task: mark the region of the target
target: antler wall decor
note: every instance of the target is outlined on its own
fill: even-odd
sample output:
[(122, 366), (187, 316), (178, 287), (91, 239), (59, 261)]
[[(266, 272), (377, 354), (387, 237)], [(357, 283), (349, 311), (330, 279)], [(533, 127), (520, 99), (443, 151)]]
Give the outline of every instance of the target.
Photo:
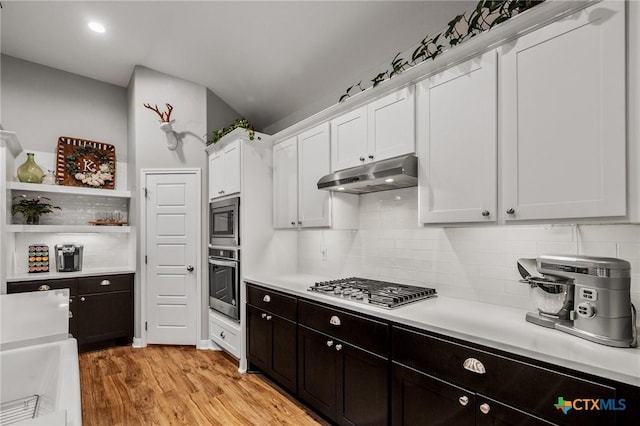
[(144, 107), (149, 109), (157, 113), (160, 118), (160, 129), (165, 132), (167, 140), (168, 149), (173, 151), (177, 149), (178, 144), (178, 140), (177, 136), (172, 127), (175, 120), (170, 120), (170, 118), (173, 108), (169, 103), (166, 104), (167, 108), (167, 112), (161, 112), (157, 105), (153, 107), (148, 103), (144, 103)]

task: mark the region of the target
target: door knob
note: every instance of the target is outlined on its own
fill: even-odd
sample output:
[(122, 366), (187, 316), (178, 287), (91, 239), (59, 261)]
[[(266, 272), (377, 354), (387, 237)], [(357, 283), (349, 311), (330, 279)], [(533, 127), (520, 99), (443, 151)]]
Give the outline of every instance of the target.
[(194, 269), (195, 268), (191, 265), (190, 264), (187, 268), (188, 273), (189, 272), (192, 272)]

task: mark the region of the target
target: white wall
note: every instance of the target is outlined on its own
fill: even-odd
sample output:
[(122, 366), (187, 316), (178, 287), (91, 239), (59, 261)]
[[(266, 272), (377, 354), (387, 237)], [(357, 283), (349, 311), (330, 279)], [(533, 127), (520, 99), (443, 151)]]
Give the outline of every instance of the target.
[[(138, 242), (144, 222), (138, 217), (140, 210), (140, 171), (146, 168), (201, 168), (202, 203), (201, 212), (207, 212), (207, 156), (205, 152), (205, 145), (208, 123), (215, 126), (217, 117), (236, 117), (237, 113), (211, 94), (203, 86), (168, 75), (140, 66), (136, 66), (130, 82), (127, 96), (129, 112), (129, 149), (132, 159), (130, 173), (134, 197), (131, 201), (131, 217), (137, 226)], [(165, 134), (159, 127), (159, 118), (156, 113), (144, 107), (144, 103), (158, 106), (161, 110), (166, 111), (166, 103), (173, 105), (171, 119), (175, 121), (173, 128), (180, 140), (178, 147), (175, 151), (168, 151)], [(208, 297), (206, 262), (206, 239), (203, 231), (202, 240), (198, 242), (203, 249), (201, 259), (202, 271), (200, 271), (202, 304), (200, 308), (203, 313), (201, 320), (202, 339), (207, 339)], [(138, 249), (137, 258), (138, 272), (136, 276), (135, 325), (134, 332), (136, 337), (141, 337), (140, 297), (145, 297), (140, 291), (140, 271), (144, 266), (143, 255)], [(202, 214), (201, 230), (207, 229), (207, 214)]]
[(108, 143), (116, 146), (117, 161), (127, 161), (127, 113), (126, 88), (106, 83), (5, 55), (1, 55), (1, 78), (0, 85), (2, 89), (0, 124), (6, 129), (17, 133), (24, 149), (54, 153), (59, 136), (68, 136)]
[[(516, 262), (519, 257), (535, 257), (541, 254), (580, 254), (621, 258), (631, 262), (632, 276), (632, 297), (636, 306), (640, 307), (640, 225), (533, 225), (477, 226), (452, 228), (424, 227), (418, 224), (417, 201), (417, 188), (409, 188), (362, 195), (360, 197), (360, 231), (311, 230), (298, 232), (298, 272), (317, 274), (334, 277), (359, 276), (404, 283), (435, 287), (441, 295), (527, 309), (532, 307), (528, 295), (528, 287), (520, 282)], [(322, 248), (327, 248), (327, 260), (323, 262), (321, 252)]]

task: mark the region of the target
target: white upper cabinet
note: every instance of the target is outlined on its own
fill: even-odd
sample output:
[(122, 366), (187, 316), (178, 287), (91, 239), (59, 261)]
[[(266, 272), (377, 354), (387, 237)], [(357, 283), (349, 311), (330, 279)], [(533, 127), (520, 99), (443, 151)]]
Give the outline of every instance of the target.
[(625, 2), (602, 2), (563, 20), (551, 24), (501, 47), (501, 121), (503, 201), (505, 220), (611, 217), (626, 215), (625, 90)]
[(331, 205), (331, 192), (317, 189), (317, 183), (320, 178), (330, 172), (330, 142), (329, 123), (324, 123), (298, 135), (298, 217), (299, 225), (305, 227), (319, 227), (331, 225), (330, 209)]
[(352, 167), (369, 162), (391, 158), (401, 155), (415, 152), (415, 121), (414, 86), (400, 90), (340, 116), (331, 121), (331, 170), (336, 171)]
[(297, 137), (293, 137), (273, 146), (273, 205), (274, 211), (273, 218), (274, 222), (273, 224), (274, 228), (296, 228), (298, 219), (298, 186)]
[(417, 91), (417, 128), (419, 164), (419, 206), (420, 222), (427, 223), (468, 222), (495, 222), (497, 217), (496, 205), (497, 191), (497, 68), (496, 51), (491, 51), (479, 57), (447, 70), (419, 83)]
[(209, 199), (212, 199), (240, 192), (241, 188), (241, 173), (240, 140), (236, 140), (219, 149), (210, 153), (208, 166), (209, 174)]

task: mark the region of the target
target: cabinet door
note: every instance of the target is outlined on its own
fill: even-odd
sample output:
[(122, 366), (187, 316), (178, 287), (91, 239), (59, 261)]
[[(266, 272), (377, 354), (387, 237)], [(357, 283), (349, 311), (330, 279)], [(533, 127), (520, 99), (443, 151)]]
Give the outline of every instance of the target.
[(277, 144), (273, 146), (273, 188), (274, 228), (295, 228), (297, 225), (298, 215), (297, 209), (298, 205), (297, 172), (297, 138), (294, 137)]
[(209, 157), (209, 199), (220, 197), (240, 192), (241, 179), (240, 160), (240, 139), (231, 143), (217, 151), (212, 152)]
[(388, 419), (389, 375), (388, 360), (355, 347), (339, 342), (333, 345), (339, 355), (338, 361), (338, 386), (337, 423), (347, 425), (388, 425)]
[(222, 180), (223, 184), (222, 185), (223, 195), (228, 195), (241, 192), (241, 140), (236, 140), (224, 148), (222, 158), (224, 175)]
[(336, 171), (356, 166), (365, 163), (367, 154), (367, 105), (349, 112), (335, 119), (331, 120), (331, 170)]
[(270, 370), (271, 376), (285, 388), (295, 394), (297, 387), (296, 383), (297, 363), (296, 359), (297, 351), (296, 338), (297, 332), (295, 323), (275, 315), (273, 315), (269, 321), (271, 328), (271, 355)]
[(449, 383), (394, 363), (392, 377), (392, 422), (393, 426), (454, 425), (475, 425), (475, 394), (462, 388), (453, 385)]
[(298, 135), (298, 219), (302, 227), (319, 227), (331, 225), (331, 192), (317, 189), (317, 183), (320, 178), (330, 172), (330, 148), (329, 123), (324, 123)]
[(604, 2), (586, 9), (569, 18), (551, 24), (502, 47), (501, 72), (501, 117), (503, 156), (503, 205), (506, 220), (514, 220), (622, 216), (626, 214), (625, 119), (625, 2)]
[(409, 153), (415, 152), (415, 114), (414, 85), (393, 93), (370, 103), (368, 107), (368, 142), (366, 156), (366, 162), (386, 159)]
[(263, 312), (251, 306), (247, 306), (247, 357), (250, 363), (264, 371), (269, 370), (271, 346), (271, 336), (269, 324), (266, 318), (260, 318)]
[(132, 293), (128, 291), (119, 291), (96, 294), (82, 294), (78, 296), (78, 340), (79, 346), (118, 338), (124, 338), (130, 342), (133, 334), (133, 302)]
[(496, 52), (492, 51), (421, 82), (418, 86), (418, 104), (417, 109), (418, 133), (420, 218), (422, 223), (473, 222), (496, 222), (497, 170), (497, 72)]
[(337, 377), (338, 367), (338, 358), (334, 340), (302, 326), (298, 326), (298, 397), (332, 420), (336, 419), (336, 408), (338, 397)]

